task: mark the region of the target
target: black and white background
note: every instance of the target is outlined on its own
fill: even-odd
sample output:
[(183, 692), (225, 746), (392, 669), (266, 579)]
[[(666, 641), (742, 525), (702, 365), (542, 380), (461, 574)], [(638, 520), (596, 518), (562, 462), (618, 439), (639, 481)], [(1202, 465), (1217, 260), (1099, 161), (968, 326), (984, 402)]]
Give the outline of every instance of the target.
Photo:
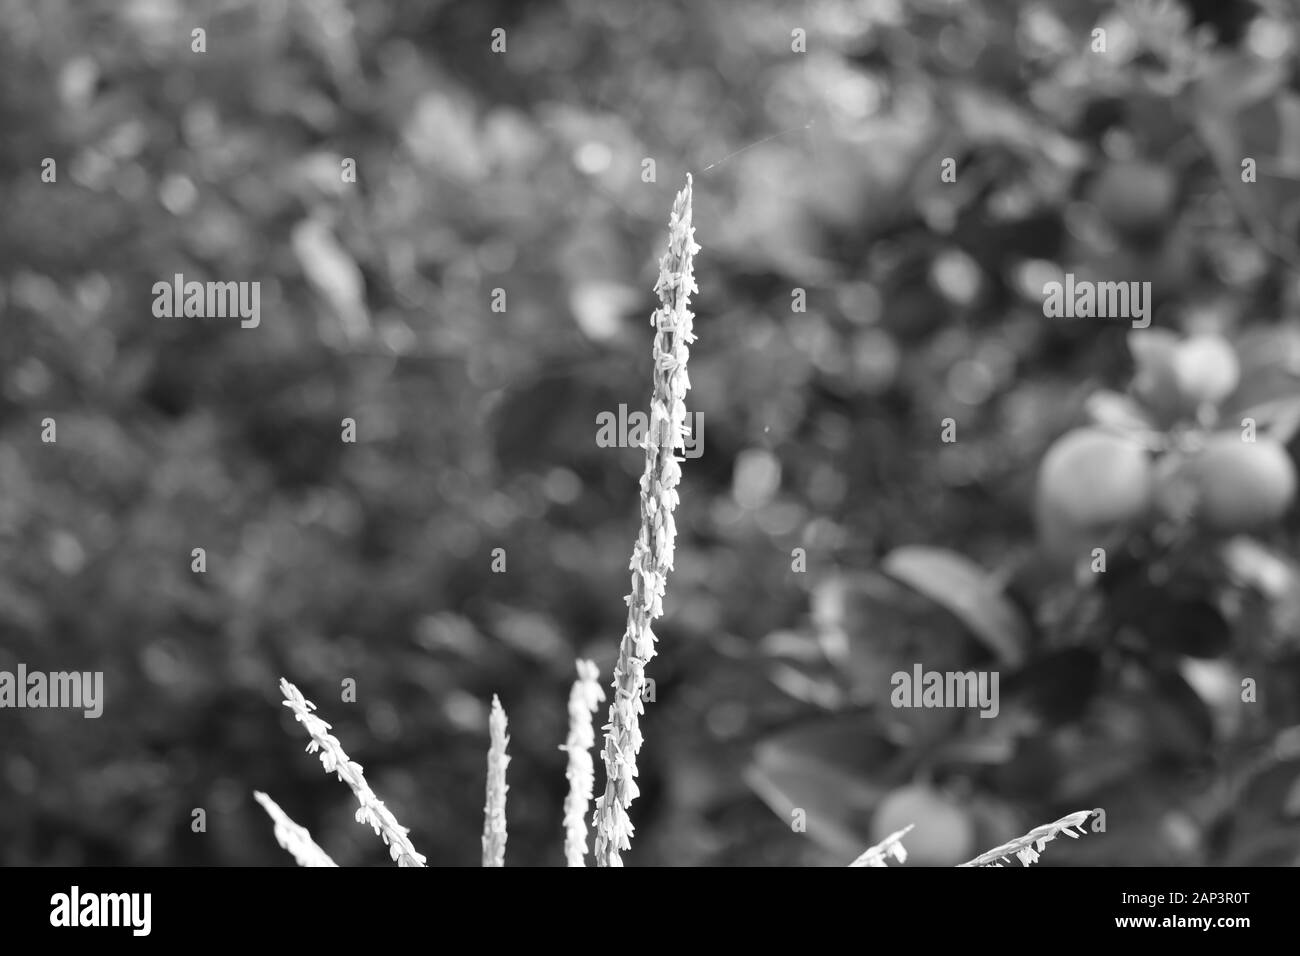
[[(794, 2), (275, 0), (0, 0), (0, 670), (102, 673), (102, 709), (0, 706), (0, 863), (10, 866), (291, 866), (253, 792), (267, 793), (343, 867), (388, 863), (347, 788), (322, 771), (277, 689), (284, 676), (310, 699), (432, 867), (480, 862), (489, 703), (497, 694), (510, 719), (506, 866), (562, 865), (566, 703), (577, 657), (595, 660), (607, 692), (624, 624), (643, 455), (625, 426), (651, 395), (654, 286), (674, 195), (693, 175), (697, 336), (689, 362), (694, 451), (682, 461), (677, 547), (651, 664), (629, 866), (841, 866), (907, 822), (908, 865), (951, 866), (1076, 811), (1090, 812), (1085, 836), (1049, 842), (1037, 867), (1260, 867), (1300, 862), (1300, 514), (1294, 505), (1300, 380), (1300, 16), (1287, 0), (810, 0)], [(899, 707), (897, 674), (981, 674), (995, 701)], [(255, 315), (176, 314), (158, 283), (236, 283)], [(1070, 282), (1064, 315), (1048, 289)]]

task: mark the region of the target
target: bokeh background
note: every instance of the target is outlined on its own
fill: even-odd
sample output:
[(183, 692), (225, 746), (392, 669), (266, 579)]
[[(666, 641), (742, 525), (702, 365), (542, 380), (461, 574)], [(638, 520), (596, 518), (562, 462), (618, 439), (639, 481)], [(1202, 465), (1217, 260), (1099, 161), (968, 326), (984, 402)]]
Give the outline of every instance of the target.
[[(654, 280), (673, 194), (693, 171), (699, 285), (690, 410), (704, 415), (703, 456), (685, 463), (676, 565), (660, 626), (630, 864), (845, 864), (868, 844), (880, 803), (900, 788), (926, 795), (903, 808), (944, 847), (979, 851), (1077, 809), (1106, 808), (1107, 832), (1049, 846), (1044, 865), (1295, 863), (1300, 852), (1300, 622), (1296, 508), (1246, 541), (1167, 543), (1149, 528), (1125, 537), (1102, 584), (1047, 574), (1035, 548), (1034, 474), (1049, 443), (1087, 418), (1090, 396), (1126, 393), (1134, 371), (1125, 321), (1044, 319), (1042, 280), (1068, 270), (1154, 283), (1156, 327), (1224, 334), (1244, 367), (1232, 410), (1300, 393), (1298, 22), (1289, 5), (1261, 0), (696, 2), (440, 0), (0, 0), (0, 666), (105, 671), (105, 714), (0, 711), (0, 862), (11, 864), (290, 865), (250, 793), (264, 789), (344, 866), (387, 861), (344, 786), (324, 775), (276, 692), (283, 675), (310, 697), (432, 864), (478, 863), (489, 702), (498, 693), (511, 719), (508, 864), (561, 864), (566, 702), (575, 656), (594, 657), (608, 681), (623, 625), (642, 453), (596, 445), (596, 415), (647, 404)], [(1001, 716), (888, 708), (888, 673), (914, 662), (1001, 670)], [(260, 280), (262, 324), (152, 316), (153, 282)], [(999, 587), (961, 603), (975, 565)], [(1257, 703), (1237, 699), (1241, 675), (1261, 681)], [(207, 573), (190, 571), (193, 548), (207, 549)], [(57, 420), (58, 443), (41, 442), (43, 418)], [(1243, 187), (1242, 157), (1266, 171)], [(506, 549), (507, 572), (492, 573), (492, 548)], [(343, 418), (357, 421), (357, 443), (341, 442)]]

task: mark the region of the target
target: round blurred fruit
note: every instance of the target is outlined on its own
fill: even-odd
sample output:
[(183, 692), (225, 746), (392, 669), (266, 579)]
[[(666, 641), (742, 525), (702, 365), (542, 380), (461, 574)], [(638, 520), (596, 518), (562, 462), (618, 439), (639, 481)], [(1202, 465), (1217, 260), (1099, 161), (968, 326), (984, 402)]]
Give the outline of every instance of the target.
[(1195, 492), (1195, 516), (1206, 529), (1217, 532), (1232, 533), (1256, 529), (1278, 520), (1286, 512), (1295, 496), (1297, 482), (1295, 466), (1284, 447), (1275, 440), (1262, 436), (1254, 442), (1244, 442), (1237, 434), (1228, 432), (1211, 435), (1203, 449), (1188, 460), (1185, 473)]
[(1173, 366), (1179, 390), (1193, 409), (1203, 403), (1218, 404), (1236, 389), (1240, 379), (1240, 367), (1236, 353), (1231, 344), (1219, 335), (1203, 334), (1191, 337), (1179, 344), (1173, 354)]
[(928, 786), (915, 784), (896, 789), (882, 800), (873, 816), (871, 826), (871, 840), (874, 845), (910, 824), (916, 825), (901, 841), (908, 854), (907, 863), (924, 866), (955, 866), (971, 858), (975, 851), (975, 829), (970, 817), (961, 807)]
[(1152, 501), (1152, 467), (1146, 450), (1134, 441), (1098, 428), (1078, 428), (1065, 434), (1049, 447), (1038, 472), (1035, 513), (1041, 541), (1050, 555), (1063, 560), (1074, 560), (1098, 545), (1105, 535), (1146, 515)]
[(1176, 201), (1176, 183), (1168, 170), (1158, 164), (1140, 161), (1114, 162), (1105, 168), (1093, 183), (1089, 193), (1090, 199), (1107, 221), (1124, 232), (1145, 234), (1158, 231), (1168, 219)]

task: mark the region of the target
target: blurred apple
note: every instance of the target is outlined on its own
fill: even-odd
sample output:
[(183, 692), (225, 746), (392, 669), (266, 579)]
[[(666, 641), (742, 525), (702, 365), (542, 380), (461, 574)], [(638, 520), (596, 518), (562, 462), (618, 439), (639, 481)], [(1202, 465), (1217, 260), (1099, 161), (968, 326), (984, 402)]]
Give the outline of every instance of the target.
[(1285, 448), (1272, 438), (1260, 437), (1254, 442), (1244, 442), (1237, 434), (1226, 432), (1211, 435), (1203, 449), (1188, 459), (1185, 474), (1195, 493), (1194, 509), (1197, 520), (1209, 531), (1228, 533), (1256, 530), (1280, 519), (1290, 506), (1295, 496), (1297, 480), (1295, 467)]
[(1193, 410), (1205, 402), (1216, 406), (1235, 391), (1240, 379), (1240, 367), (1236, 353), (1231, 344), (1219, 335), (1203, 334), (1191, 337), (1179, 344), (1173, 354), (1173, 368), (1179, 391)]
[(1133, 236), (1147, 236), (1160, 231), (1172, 213), (1176, 199), (1176, 183), (1171, 173), (1159, 164), (1142, 161), (1113, 162), (1105, 168), (1093, 183), (1089, 193), (1090, 199), (1104, 218), (1120, 232)]
[(1152, 468), (1147, 450), (1135, 441), (1099, 428), (1079, 428), (1066, 433), (1049, 448), (1041, 463), (1037, 482), (1035, 512), (1040, 542), (1049, 557), (1062, 562), (1073, 562), (1084, 556), (1112, 533), (1143, 518), (1151, 506), (1153, 493)]
[(873, 817), (871, 827), (872, 844), (877, 843), (910, 824), (916, 825), (902, 840), (908, 855), (908, 863), (924, 866), (955, 866), (971, 858), (975, 851), (975, 828), (968, 813), (944, 795), (926, 785), (910, 784), (892, 791), (879, 805)]

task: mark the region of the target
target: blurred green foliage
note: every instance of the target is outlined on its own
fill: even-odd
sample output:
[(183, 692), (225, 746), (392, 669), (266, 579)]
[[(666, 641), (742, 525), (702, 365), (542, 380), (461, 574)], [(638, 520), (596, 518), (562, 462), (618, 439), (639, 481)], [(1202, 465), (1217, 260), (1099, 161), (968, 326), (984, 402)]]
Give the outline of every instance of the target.
[[(1049, 853), (1044, 863), (1295, 862), (1298, 764), (1277, 736), (1300, 721), (1300, 658), (1294, 609), (1258, 582), (1264, 566), (1296, 583), (1296, 509), (1251, 552), (1244, 581), (1184, 562), (1158, 582), (1138, 540), (1101, 588), (1021, 580), (1034, 563), (1031, 494), (1038, 459), (1099, 388), (1124, 389), (1132, 372), (1123, 322), (1044, 319), (1042, 279), (1067, 270), (1154, 283), (1157, 327), (1221, 330), (1242, 355), (1241, 407), (1295, 393), (1299, 374), (1297, 21), (1268, 2), (661, 3), (233, 0), (199, 9), (175, 0), (0, 2), (0, 666), (105, 671), (105, 716), (11, 710), (0, 716), (0, 861), (10, 864), (287, 864), (250, 792), (264, 789), (342, 865), (383, 863), (383, 846), (353, 820), (349, 794), (323, 775), (275, 692), (282, 674), (310, 697), (432, 864), (478, 862), (489, 700), (499, 693), (511, 725), (508, 864), (561, 862), (565, 702), (576, 656), (594, 656), (607, 680), (623, 624), (641, 454), (596, 446), (596, 415), (644, 405), (649, 391), (651, 290), (673, 191), (694, 170), (699, 284), (691, 411), (704, 415), (704, 456), (685, 464), (677, 548), (645, 730), (635, 863), (846, 863), (862, 850), (879, 796), (917, 778), (963, 795), (986, 847), (1075, 809), (1108, 808), (1112, 833)], [(881, 706), (896, 662), (991, 666), (998, 641), (878, 568), (882, 557), (914, 543), (952, 549), (994, 573), (1023, 620), (1023, 659), (1004, 667), (1003, 719), (904, 717)], [(150, 289), (173, 277), (262, 283), (262, 324), (152, 317)], [(1198, 634), (1196, 658), (1261, 679), (1260, 702), (1234, 723), (1184, 677), (1187, 634)], [(792, 834), (785, 799), (820, 823)], [(1258, 182), (1240, 182), (1244, 156), (1258, 159)], [(58, 444), (40, 442), (43, 418), (57, 420)], [(190, 571), (193, 548), (207, 549), (208, 573)], [(343, 679), (356, 679), (357, 703), (337, 700)], [(791, 572), (791, 549), (807, 549), (807, 572)], [(207, 809), (207, 833), (190, 831), (193, 808)], [(489, 571), (495, 547), (507, 549), (507, 573)], [(342, 419), (356, 419), (358, 443), (341, 442)], [(944, 418), (957, 422), (957, 443), (938, 441)], [(506, 29), (506, 53), (489, 51), (493, 28)], [(207, 53), (191, 52), (193, 28), (207, 30)], [(57, 183), (40, 181), (44, 158), (57, 161)], [(825, 652), (836, 628), (847, 651)]]

